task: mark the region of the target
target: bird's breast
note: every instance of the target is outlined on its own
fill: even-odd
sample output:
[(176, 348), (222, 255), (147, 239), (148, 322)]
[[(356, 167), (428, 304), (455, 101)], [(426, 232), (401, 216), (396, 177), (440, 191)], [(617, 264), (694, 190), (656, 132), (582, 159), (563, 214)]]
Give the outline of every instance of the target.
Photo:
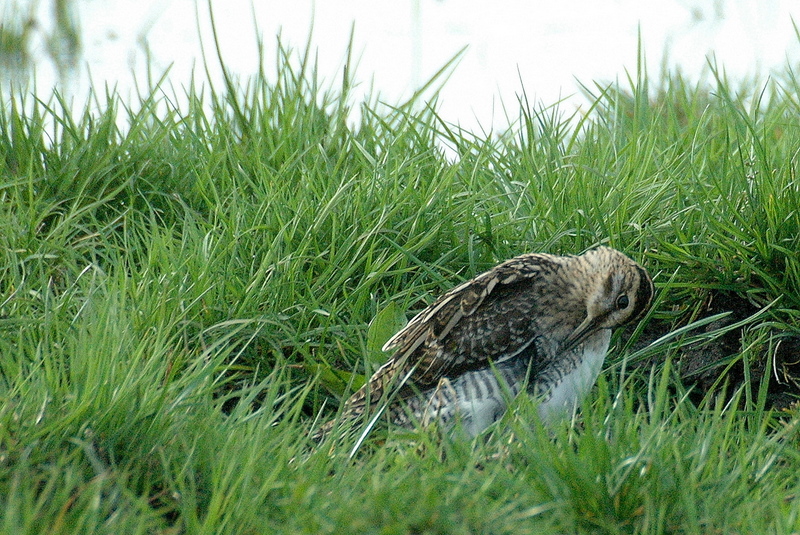
[(609, 346), (611, 334), (610, 328), (599, 331), (568, 353), (560, 356), (551, 366), (555, 368), (562, 367), (554, 374), (543, 375), (557, 378), (554, 380), (545, 378), (540, 382), (534, 381), (535, 390), (542, 396), (542, 401), (539, 407), (539, 414), (544, 422), (551, 422), (565, 416), (574, 411), (581, 401), (592, 387), (600, 372)]

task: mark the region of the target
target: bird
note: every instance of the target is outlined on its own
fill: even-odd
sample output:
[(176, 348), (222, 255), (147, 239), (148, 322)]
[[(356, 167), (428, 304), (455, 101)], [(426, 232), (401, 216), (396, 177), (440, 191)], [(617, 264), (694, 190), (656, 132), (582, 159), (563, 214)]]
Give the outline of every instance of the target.
[(339, 417), (326, 422), (311, 436), (319, 442), (338, 425), (385, 412), (390, 422), (406, 428), (434, 423), (450, 428), (456, 424), (473, 438), (503, 416), (511, 400), (524, 390), (539, 399), (538, 412), (543, 423), (554, 422), (572, 413), (597, 380), (609, 346), (612, 329), (641, 319), (651, 306), (655, 288), (649, 273), (640, 265), (620, 251), (602, 245), (579, 255), (560, 256), (543, 253), (530, 253), (511, 258), (448, 291), (416, 315), (382, 347), (392, 356), (346, 401)]

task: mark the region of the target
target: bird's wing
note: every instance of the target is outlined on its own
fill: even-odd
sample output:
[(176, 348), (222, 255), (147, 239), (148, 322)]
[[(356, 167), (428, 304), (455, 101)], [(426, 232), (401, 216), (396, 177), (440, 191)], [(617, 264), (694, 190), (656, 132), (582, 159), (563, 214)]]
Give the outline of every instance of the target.
[[(529, 324), (531, 308), (535, 307), (535, 293), (516, 291), (526, 282), (531, 282), (545, 271), (557, 270), (561, 265), (552, 256), (540, 254), (527, 254), (509, 260), (447, 292), (416, 316), (384, 345), (384, 351), (394, 351), (393, 355), (347, 403), (345, 411), (353, 417), (363, 413), (367, 405), (374, 405), (387, 395), (402, 388), (406, 392), (412, 392), (406, 385), (422, 390), (432, 387), (446, 374), (488, 365), (489, 360), (501, 361), (522, 351), (533, 341)], [(501, 293), (505, 299), (493, 299)]]

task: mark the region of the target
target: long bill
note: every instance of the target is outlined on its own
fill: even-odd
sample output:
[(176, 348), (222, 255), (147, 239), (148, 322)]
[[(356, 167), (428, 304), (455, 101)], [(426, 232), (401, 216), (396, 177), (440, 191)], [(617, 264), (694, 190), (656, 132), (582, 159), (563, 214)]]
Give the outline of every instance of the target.
[(585, 341), (587, 337), (595, 331), (600, 318), (596, 317), (587, 316), (583, 321), (561, 344), (560, 351), (562, 353), (570, 351)]

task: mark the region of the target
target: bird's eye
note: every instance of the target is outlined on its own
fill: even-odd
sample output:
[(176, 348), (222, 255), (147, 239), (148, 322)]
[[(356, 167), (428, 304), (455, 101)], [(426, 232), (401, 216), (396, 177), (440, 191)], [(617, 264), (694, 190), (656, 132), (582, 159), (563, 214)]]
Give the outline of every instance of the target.
[(624, 294), (619, 296), (616, 302), (616, 305), (619, 310), (623, 310), (629, 306), (629, 299), (627, 295)]

